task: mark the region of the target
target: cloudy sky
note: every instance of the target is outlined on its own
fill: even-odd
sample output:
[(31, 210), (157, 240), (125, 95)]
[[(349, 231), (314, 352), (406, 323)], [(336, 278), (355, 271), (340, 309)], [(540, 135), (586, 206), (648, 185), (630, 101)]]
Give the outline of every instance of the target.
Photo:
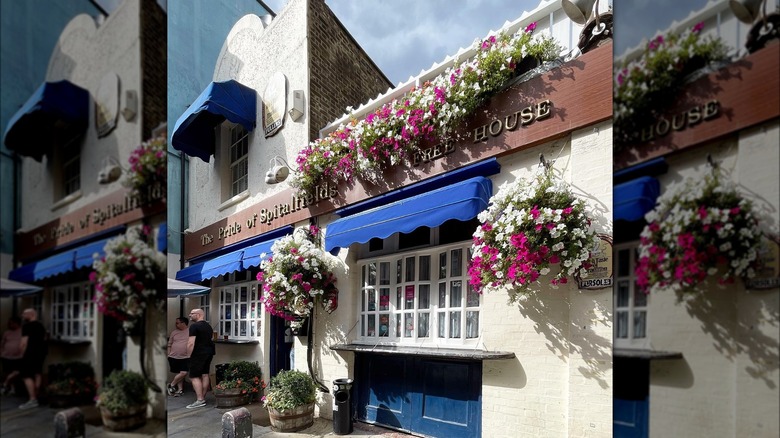
[[(539, 4), (538, 0), (326, 0), (327, 4), (357, 41), (394, 84), (404, 81), (448, 56), (456, 53), (461, 46), (469, 46), (475, 39), (485, 37), (491, 29), (498, 29), (508, 20), (516, 20), (526, 10), (532, 10)], [(657, 29), (664, 29), (674, 20), (687, 16), (691, 9), (700, 9), (708, 0), (619, 0), (615, 9), (616, 29), (615, 53), (621, 53), (627, 47), (632, 47), (640, 42), (642, 38), (652, 36)], [(263, 0), (276, 13), (280, 12), (287, 0)]]

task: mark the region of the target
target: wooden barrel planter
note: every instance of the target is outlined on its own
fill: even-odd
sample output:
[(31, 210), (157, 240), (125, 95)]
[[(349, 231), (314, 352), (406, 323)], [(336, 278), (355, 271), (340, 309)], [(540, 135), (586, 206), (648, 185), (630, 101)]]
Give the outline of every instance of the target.
[(219, 390), (214, 392), (216, 400), (216, 408), (227, 408), (245, 405), (250, 403), (252, 395), (248, 392), (242, 394), (240, 389), (228, 389), (224, 390)]
[(312, 404), (300, 406), (288, 411), (277, 411), (276, 409), (269, 407), (269, 416), (272, 428), (276, 431), (283, 432), (295, 432), (306, 428), (312, 425), (314, 420), (314, 403), (310, 403)]
[(147, 404), (136, 406), (121, 411), (113, 412), (108, 410), (104, 407), (100, 406), (101, 415), (103, 423), (105, 429), (112, 431), (124, 431), (134, 429), (142, 426), (146, 424), (147, 414)]
[(94, 404), (95, 393), (69, 394), (53, 394), (49, 393), (47, 397), (48, 402), (50, 407), (56, 408), (60, 408), (76, 406), (90, 405)]

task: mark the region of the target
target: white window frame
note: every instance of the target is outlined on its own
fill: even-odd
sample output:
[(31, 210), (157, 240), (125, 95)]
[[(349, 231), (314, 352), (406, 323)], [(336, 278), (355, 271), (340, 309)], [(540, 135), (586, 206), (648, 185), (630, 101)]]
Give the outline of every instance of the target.
[(94, 300), (94, 288), (91, 282), (87, 281), (52, 287), (52, 297), (50, 327), (50, 334), (52, 339), (73, 340), (90, 340), (95, 337), (96, 327), (96, 312)]
[(249, 145), (248, 140), (249, 132), (241, 124), (236, 124), (230, 128), (230, 143), (228, 147), (228, 157), (230, 181), (229, 198), (237, 196), (248, 190), (248, 155)]
[(211, 323), (210, 314), (211, 310), (210, 298), (211, 294), (210, 292), (206, 294), (199, 297), (199, 303), (198, 307), (204, 311), (205, 321)]
[[(650, 347), (650, 340), (648, 334), (647, 325), (648, 310), (651, 297), (640, 291), (636, 284), (635, 268), (638, 255), (638, 241), (615, 245), (615, 284), (613, 290), (614, 314), (614, 347), (621, 348), (646, 349)], [(629, 257), (627, 270), (621, 270), (621, 264), (625, 256)], [(621, 288), (625, 288), (626, 294), (622, 300)], [(640, 330), (636, 330), (635, 324), (640, 324)], [(639, 304), (636, 299), (640, 298)]]
[[(219, 295), (218, 316), (216, 327), (219, 339), (223, 339), (226, 335), (228, 339), (241, 340), (260, 340), (262, 336), (263, 318), (263, 311), (260, 299), (261, 295), (261, 286), (252, 276), (252, 271), (239, 271), (222, 276), (216, 281), (219, 285), (214, 288)], [(236, 318), (236, 315), (241, 315), (243, 310), (245, 316)], [(245, 297), (241, 299), (243, 292)]]
[[(479, 322), (481, 311), (482, 298), (468, 283), (467, 267), (472, 242), (465, 241), (441, 246), (429, 246), (425, 248), (368, 258), (358, 261), (359, 302), (357, 308), (358, 319), (357, 342), (368, 344), (457, 347), (472, 347), (480, 342), (482, 326)], [(420, 259), (429, 257), (427, 280), (420, 280)], [(419, 336), (421, 318), (424, 314), (428, 317), (427, 336)], [(452, 275), (452, 252), (460, 254), (457, 275)], [(428, 286), (427, 308), (421, 298), (421, 286)], [(440, 274), (440, 254), (445, 254), (445, 272), (442, 278)], [(476, 325), (467, 326), (468, 315), (476, 315)], [(388, 317), (386, 335), (379, 335), (386, 332), (380, 327), (384, 316)], [(383, 291), (389, 292), (386, 305), (382, 305)], [(457, 326), (452, 325), (451, 318), (456, 315), (460, 316)], [(406, 299), (407, 291), (413, 292), (414, 298), (410, 301)], [(440, 306), (440, 289), (443, 293), (444, 306)], [(439, 324), (443, 323), (443, 336), (440, 336)], [(407, 322), (413, 324), (410, 331), (406, 326)], [(412, 259), (414, 272), (413, 277), (410, 268)], [(458, 296), (453, 294), (459, 284)], [(457, 297), (458, 302), (453, 306), (452, 300)], [(371, 275), (372, 265), (376, 275)], [(459, 337), (452, 336), (457, 330)], [(466, 338), (468, 330), (472, 336)], [(473, 299), (469, 306), (468, 298)], [(383, 265), (386, 273), (382, 275)]]

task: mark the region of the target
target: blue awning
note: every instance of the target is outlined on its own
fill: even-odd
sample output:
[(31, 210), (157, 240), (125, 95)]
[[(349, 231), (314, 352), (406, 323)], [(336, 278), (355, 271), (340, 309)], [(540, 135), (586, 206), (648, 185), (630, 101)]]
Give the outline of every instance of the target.
[(187, 267), (177, 272), (176, 279), (187, 282), (194, 283), (200, 282), (204, 280), (241, 270), (242, 266), (241, 260), (243, 255), (243, 250), (238, 250), (215, 258), (210, 260), (195, 264)]
[(104, 248), (106, 243), (111, 239), (107, 238), (79, 246), (22, 266), (13, 270), (9, 274), (9, 279), (25, 282), (32, 282), (41, 280), (49, 277), (66, 273), (77, 269), (88, 268), (92, 266), (95, 253), (101, 258), (105, 253)]
[(234, 123), (240, 124), (248, 131), (252, 131), (256, 125), (257, 113), (256, 109), (257, 99), (255, 90), (247, 87), (234, 80), (230, 80), (223, 82), (211, 82), (199, 96), (179, 118), (175, 125), (170, 144), (176, 149), (190, 156), (197, 156), (207, 163), (214, 153), (216, 140), (214, 131), (215, 127), (226, 119)]
[(499, 173), (501, 168), (496, 158), (489, 158), (489, 159), (474, 163), (420, 182), (408, 185), (398, 189), (339, 209), (332, 213), (341, 217), (348, 216), (393, 202), (435, 190), (444, 187), (478, 176), (489, 176)]
[(656, 176), (661, 174), (665, 174), (668, 170), (668, 166), (665, 157), (659, 157), (628, 167), (627, 167), (613, 173), (613, 184), (617, 185), (634, 179), (643, 176)]
[(339, 219), (328, 225), (325, 240), (325, 246), (327, 251), (337, 248), (346, 247), (353, 243), (364, 243), (373, 238), (385, 238), (397, 232), (408, 233), (422, 226), (436, 227), (451, 219), (455, 219), (463, 221), (472, 219), (479, 213), (487, 208), (489, 199), (492, 193), (492, 182), (484, 177), (475, 177), (455, 184)]
[(270, 254), (272, 246), (276, 239), (253, 245), (245, 249), (242, 260), (242, 265), (244, 270), (261, 265), (262, 260)]
[(655, 204), (660, 192), (660, 186), (659, 181), (655, 178), (647, 176), (643, 176), (621, 184), (615, 185), (613, 189), (614, 197), (614, 220), (636, 221), (643, 218), (646, 213), (654, 208)]
[(55, 139), (58, 139), (57, 143), (63, 145), (85, 133), (88, 126), (89, 116), (89, 92), (66, 80), (56, 82), (44, 82), (11, 118), (4, 132), (4, 142), (7, 148), (23, 156), (30, 156), (39, 162), (55, 143)]

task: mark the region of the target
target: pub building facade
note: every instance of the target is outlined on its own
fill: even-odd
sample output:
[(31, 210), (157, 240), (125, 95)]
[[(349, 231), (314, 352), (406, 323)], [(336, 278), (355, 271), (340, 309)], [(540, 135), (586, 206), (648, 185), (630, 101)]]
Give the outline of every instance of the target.
[[(149, 312), (144, 327), (129, 335), (118, 320), (100, 313), (94, 300), (96, 287), (89, 279), (95, 257), (105, 256), (105, 244), (131, 228), (147, 227), (153, 233), (155, 250), (162, 252), (166, 246), (165, 186), (157, 184), (138, 196), (122, 183), (128, 174), (130, 154), (143, 142), (165, 133), (165, 32), (154, 31), (167, 23), (165, 13), (153, 0), (124, 0), (110, 16), (97, 18), (84, 14), (74, 17), (63, 30), (51, 56), (44, 82), (4, 127), (3, 141), (8, 148), (21, 158), (21, 229), (16, 231), (14, 247), (14, 267), (8, 274), (8, 279), (40, 287), (40, 292), (2, 295), (2, 321), (26, 308), (34, 308), (48, 332), (48, 353), (44, 366), (44, 389), (50, 365), (73, 361), (88, 362), (93, 366), (98, 384), (113, 370), (125, 369), (143, 373), (152, 382), (162, 388), (166, 379), (165, 320)], [(149, 415), (164, 419), (166, 402), (163, 395), (150, 392)]]
[[(600, 279), (582, 288), (573, 280), (557, 289), (543, 285), (538, 294), (518, 306), (507, 305), (507, 293), (478, 295), (468, 284), (468, 259), (478, 215), (501, 185), (529, 175), (544, 161), (584, 199), (593, 218), (592, 226), (602, 236), (603, 260), (610, 260), (612, 135), (611, 128), (611, 41), (580, 55), (564, 45), (561, 60), (509, 85), (463, 121), (451, 143), (421, 145), (420, 155), (390, 168), (373, 184), (356, 178), (354, 184), (322, 184), (305, 197), (280, 176), (310, 140), (328, 135), (350, 120), (363, 118), (442, 73), (455, 62), (453, 56), (395, 87), (369, 96), (349, 114), (316, 113), (318, 99), (336, 99), (327, 90), (340, 87), (340, 75), (325, 75), (330, 87), (316, 88), (316, 78), (335, 66), (318, 64), (317, 38), (309, 34), (309, 48), (298, 41), (306, 37), (303, 17), (337, 21), (319, 0), (293, 0), (266, 26), (255, 16), (242, 17), (231, 32), (215, 69), (215, 83), (179, 118), (171, 139), (172, 147), (203, 160), (192, 160), (189, 175), (189, 228), (184, 241), (184, 257), (189, 264), (175, 273), (176, 279), (209, 287), (207, 294), (169, 299), (169, 321), (186, 309), (205, 308), (217, 340), (214, 374), (220, 364), (237, 358), (258, 361), (266, 378), (288, 367), (311, 372), (325, 390), (318, 393), (317, 416), (333, 418), (333, 380), (352, 377), (352, 404), (357, 420), (429, 436), (612, 436), (612, 390), (611, 261)], [(343, 267), (337, 270), (338, 304), (331, 314), (318, 309), (299, 332), (288, 330), (284, 321), (262, 310), (259, 266), (277, 239), (315, 223), (324, 235), (324, 249), (337, 256)], [(544, 2), (500, 30), (512, 34), (536, 22), (536, 32), (548, 32), (559, 42), (575, 41), (582, 27), (572, 23), (555, 2)], [(256, 92), (258, 105), (234, 105), (225, 110), (214, 104), (220, 87), (232, 87), (233, 101), (251, 102)], [(247, 168), (245, 181), (231, 179), (236, 166)], [(475, 55), (471, 47), (456, 54), (462, 60)], [(523, 124), (512, 122), (512, 115), (526, 114)], [(280, 73), (287, 85), (272, 86)], [(234, 159), (242, 155), (249, 156), (246, 165)], [(355, 56), (340, 62), (364, 62)]]
[[(703, 37), (719, 37), (728, 50), (729, 60), (694, 71), (672, 101), (658, 111), (657, 119), (642, 120), (636, 141), (615, 145), (614, 201), (615, 209), (614, 413), (615, 437), (710, 436), (774, 437), (778, 435), (778, 344), (777, 318), (780, 295), (778, 261), (778, 231), (780, 204), (780, 181), (778, 175), (780, 132), (780, 93), (779, 72), (780, 50), (776, 33), (755, 39), (763, 24), (760, 17), (753, 23), (740, 21), (726, 2), (711, 2), (660, 34), (679, 34), (697, 26)], [(645, 295), (639, 288), (636, 269), (642, 229), (648, 224), (646, 216), (666, 193), (677, 188), (686, 177), (701, 180), (717, 172), (723, 182), (735, 184), (737, 192), (751, 202), (764, 238), (757, 255), (764, 265), (752, 278), (721, 286), (711, 277), (689, 296), (664, 288)], [(644, 44), (615, 58), (616, 69), (626, 60), (638, 59), (645, 48)], [(769, 23), (777, 23), (778, 13), (771, 14)]]

